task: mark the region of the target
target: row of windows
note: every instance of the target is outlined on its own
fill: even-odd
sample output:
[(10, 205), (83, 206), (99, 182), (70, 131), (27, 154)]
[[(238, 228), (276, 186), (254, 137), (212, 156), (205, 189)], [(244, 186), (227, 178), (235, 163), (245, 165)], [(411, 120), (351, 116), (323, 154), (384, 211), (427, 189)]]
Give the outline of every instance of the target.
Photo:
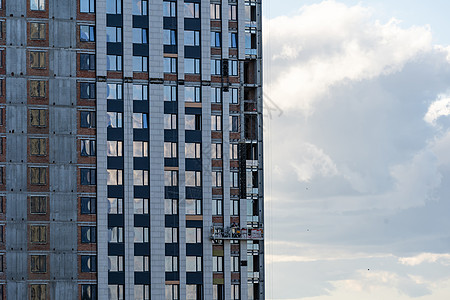
[[(186, 199), (186, 215), (202, 215), (201, 208), (201, 200), (197, 199)], [(178, 215), (178, 199), (165, 199), (165, 204), (164, 209), (165, 211), (165, 215)], [(219, 216), (223, 215), (223, 199), (212, 199), (212, 215)], [(230, 215), (235, 216), (239, 216), (239, 200), (233, 199), (230, 202)]]

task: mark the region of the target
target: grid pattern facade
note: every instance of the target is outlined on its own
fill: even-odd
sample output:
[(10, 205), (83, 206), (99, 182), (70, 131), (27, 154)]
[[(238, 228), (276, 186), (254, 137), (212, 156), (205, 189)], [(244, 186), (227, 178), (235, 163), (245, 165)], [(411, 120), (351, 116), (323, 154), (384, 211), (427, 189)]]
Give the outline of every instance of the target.
[(263, 196), (261, 0), (191, 0), (187, 1), (139, 0), (0, 0), (0, 299), (89, 299), (246, 300), (264, 299), (264, 205)]

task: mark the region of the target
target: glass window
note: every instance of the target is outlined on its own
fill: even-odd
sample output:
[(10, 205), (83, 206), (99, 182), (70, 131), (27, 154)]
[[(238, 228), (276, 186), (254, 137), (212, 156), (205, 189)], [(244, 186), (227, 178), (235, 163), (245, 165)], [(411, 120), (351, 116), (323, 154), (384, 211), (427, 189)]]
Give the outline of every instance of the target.
[(179, 291), (179, 285), (175, 284), (166, 284), (165, 287), (165, 300), (179, 300), (179, 295), (178, 297)]
[(84, 300), (96, 300), (97, 298), (97, 285), (91, 284), (85, 284), (81, 285), (81, 299)]
[[(30, 154), (34, 156), (45, 156), (47, 153), (47, 139), (43, 138), (30, 138)], [(83, 155), (83, 149), (82, 147), (82, 151), (81, 155)], [(95, 154), (95, 149), (94, 151), (94, 156)]]
[(33, 185), (46, 185), (47, 183), (47, 168), (43, 167), (30, 167), (30, 183)]
[(85, 13), (95, 13), (95, 0), (80, 0), (80, 12)]
[(97, 257), (94, 255), (82, 255), (81, 258), (81, 272), (96, 272), (97, 270)]
[(109, 83), (108, 85), (107, 83), (107, 99), (110, 100), (122, 100), (123, 96), (123, 85), (121, 84), (113, 84)]
[(231, 144), (230, 142), (230, 159), (237, 160), (238, 158), (238, 144)]
[(200, 31), (195, 31), (185, 30), (184, 33), (184, 45), (187, 46), (199, 46), (200, 44)]
[(47, 299), (47, 295), (46, 290), (47, 292), (46, 285), (44, 284), (31, 284), (30, 287), (31, 300), (45, 300)]
[(221, 256), (213, 256), (213, 272), (223, 272), (223, 257)]
[(84, 25), (80, 25), (80, 41), (83, 42), (94, 42), (95, 40), (95, 26)]
[(165, 186), (178, 186), (178, 171), (166, 171), (164, 172), (165, 178)]
[(236, 88), (232, 88), (228, 91), (230, 91), (230, 100), (232, 104), (238, 104), (238, 89)]
[[(96, 142), (95, 140), (85, 139), (80, 139), (81, 148), (81, 152), (80, 155), (83, 156), (95, 156), (96, 154)], [(46, 140), (44, 139), (43, 139), (44, 141)]]
[(222, 172), (220, 171), (213, 171), (212, 174), (212, 186), (215, 187), (221, 187), (222, 185)]
[(124, 257), (122, 256), (108, 256), (108, 271), (111, 272), (123, 272), (124, 270)]
[(177, 72), (177, 58), (171, 57), (164, 57), (164, 72), (167, 73), (172, 73), (172, 74)]
[(30, 264), (31, 262), (31, 267), (30, 269), (31, 273), (46, 273), (47, 271), (47, 256), (45, 255), (31, 255)]
[(44, 23), (36, 23), (32, 22), (34, 23), (30, 23), (30, 39), (33, 40), (44, 40), (46, 37), (46, 24)]
[(137, 243), (148, 243), (149, 239), (149, 228), (147, 227), (134, 227), (134, 242)]
[(132, 31), (133, 39), (133, 43), (142, 44), (147, 44), (148, 42), (148, 30), (145, 28), (133, 28), (133, 33)]
[(133, 157), (147, 157), (148, 155), (148, 142), (138, 141), (133, 141)]
[(133, 87), (133, 100), (148, 100), (148, 85), (140, 85), (134, 84)]
[(184, 3), (185, 15), (184, 13), (185, 18), (199, 18), (200, 16), (200, 7), (199, 3), (190, 3), (186, 2)]
[(46, 67), (46, 52), (38, 51), (30, 51), (30, 67), (36, 69), (45, 69)]
[(177, 215), (178, 213), (178, 200), (176, 199), (165, 199), (165, 214), (168, 215)]
[(176, 17), (176, 2), (172, 1), (163, 1), (163, 16), (166, 17)]
[(174, 272), (178, 271), (178, 257), (176, 256), (166, 256), (165, 259), (165, 271), (168, 272)]
[(178, 228), (172, 227), (166, 227), (165, 230), (165, 243), (178, 243)]
[(121, 14), (122, 5), (122, 1), (120, 0), (106, 0), (106, 10), (107, 14)]
[(112, 157), (119, 157), (123, 156), (123, 142), (121, 141), (107, 141), (107, 156)]
[(108, 242), (111, 243), (123, 243), (123, 227), (109, 227), (108, 230)]
[(46, 95), (46, 81), (38, 80), (30, 80), (29, 82), (30, 92), (30, 96), (33, 97), (45, 97)]
[(211, 47), (221, 47), (221, 33), (219, 32), (212, 32), (211, 30)]
[(185, 158), (201, 158), (201, 144), (199, 143), (185, 143)]
[(148, 128), (148, 114), (144, 113), (133, 113), (133, 128), (136, 129), (141, 129)]
[(137, 215), (144, 214), (148, 214), (149, 212), (149, 199), (141, 198), (134, 198), (134, 214), (139, 214)]
[(212, 159), (221, 159), (222, 157), (222, 144), (220, 143), (212, 143)]
[(186, 214), (189, 215), (201, 215), (202, 213), (202, 203), (200, 199), (186, 199)]
[(211, 90), (211, 102), (214, 103), (221, 103), (222, 101), (222, 92), (220, 87), (212, 87)]
[[(137, 272), (148, 272), (149, 270), (149, 257), (147, 256), (135, 256), (134, 259), (134, 271)], [(136, 298), (136, 293), (134, 294), (135, 298), (133, 299), (144, 299), (144, 298), (139, 298), (139, 297)], [(145, 299), (147, 299), (149, 298), (145, 298)]]
[(202, 243), (202, 228), (186, 228), (186, 243)]
[(146, 56), (133, 56), (133, 72), (148, 72), (148, 57)]
[(148, 1), (146, 0), (133, 0), (133, 7), (132, 12), (133, 10), (133, 15), (148, 15)]
[(47, 117), (46, 119), (47, 114), (46, 110), (42, 109), (30, 109), (30, 115), (29, 113), (30, 121), (30, 125), (36, 127), (46, 127), (47, 122), (46, 121)]
[(211, 75), (221, 75), (221, 60), (219, 59), (215, 59), (211, 60)]
[(121, 300), (125, 299), (124, 296), (124, 285), (117, 284), (115, 285), (108, 285), (108, 300)]
[(185, 58), (185, 73), (188, 74), (200, 74), (200, 59), (194, 58)]
[(230, 124), (229, 124), (231, 133), (232, 132), (239, 132), (239, 116), (229, 116), (229, 120)]
[(164, 129), (177, 129), (177, 115), (175, 114), (164, 114)]
[(122, 128), (122, 113), (118, 112), (107, 112), (107, 127), (110, 128)]
[(80, 82), (80, 99), (95, 99), (96, 97), (96, 83), (92, 82)]
[(237, 21), (237, 5), (229, 5), (229, 20), (235, 21), (236, 19)]
[(175, 86), (170, 86), (166, 85), (165, 87), (164, 85), (164, 101), (177, 101), (177, 87)]
[(221, 199), (213, 199), (212, 202), (212, 215), (220, 216), (223, 215), (223, 200)]
[(229, 65), (228, 63), (229, 71), (229, 76), (237, 76), (238, 74), (238, 61), (236, 60), (229, 60)]
[(221, 5), (219, 4), (210, 4), (210, 16), (212, 20), (220, 20), (221, 18)]
[(80, 170), (81, 180), (80, 178), (81, 184), (82, 185), (95, 185), (96, 183), (96, 169), (90, 168), (81, 168)]
[(192, 256), (186, 256), (186, 272), (200, 272), (202, 269), (202, 257)]
[(47, 198), (44, 196), (31, 196), (30, 199), (30, 213), (33, 214), (45, 214), (46, 212), (47, 204), (46, 206), (47, 200), (46, 202)]
[(107, 71), (121, 71), (122, 69), (122, 56), (118, 55), (107, 55)]
[(47, 227), (45, 226), (41, 226), (34, 225), (30, 226), (30, 242), (32, 243), (36, 243), (43, 244), (47, 243)]
[(166, 45), (176, 45), (176, 30), (170, 29), (164, 29), (163, 34), (163, 44)]
[(121, 198), (108, 198), (108, 214), (123, 214), (123, 199)]
[(187, 284), (186, 287), (186, 300), (198, 300), (197, 291), (197, 285), (193, 284)]
[(201, 115), (190, 115), (186, 114), (185, 117), (185, 129), (188, 130), (201, 130)]
[(212, 115), (211, 118), (211, 130), (214, 131), (221, 131), (222, 129), (222, 116), (220, 115)]
[(232, 32), (230, 33), (229, 34), (229, 47), (232, 48), (237, 48), (237, 33)]
[(81, 242), (84, 243), (95, 243), (96, 241), (96, 227), (94, 226), (81, 226)]
[(239, 186), (239, 173), (235, 171), (234, 171), (230, 172), (231, 187), (230, 185), (230, 187), (234, 188), (238, 188)]
[(95, 214), (96, 212), (96, 198), (92, 197), (81, 197), (80, 200), (81, 214)]
[(148, 170), (133, 170), (133, 182), (135, 186), (147, 186), (148, 184)]
[(188, 187), (200, 187), (202, 183), (201, 171), (186, 171), (185, 174), (185, 185)]
[(106, 32), (107, 42), (111, 42), (114, 43), (118, 42), (122, 42), (122, 28), (120, 27), (106, 27)]
[(117, 169), (108, 169), (107, 172), (107, 185), (122, 185), (123, 183), (123, 170)]
[(201, 91), (200, 87), (185, 86), (185, 101), (188, 102), (201, 102)]
[(177, 156), (177, 143), (173, 142), (165, 142), (164, 145), (164, 157), (167, 158), (176, 158)]
[(45, 0), (30, 0), (30, 10), (35, 10), (44, 11), (45, 9)]

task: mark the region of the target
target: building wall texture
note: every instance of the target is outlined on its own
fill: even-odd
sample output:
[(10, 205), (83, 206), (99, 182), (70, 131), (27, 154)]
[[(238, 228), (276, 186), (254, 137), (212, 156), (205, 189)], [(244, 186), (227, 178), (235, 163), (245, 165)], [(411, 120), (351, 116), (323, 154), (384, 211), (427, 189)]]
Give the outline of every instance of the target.
[(76, 299), (259, 300), (264, 299), (263, 96), (262, 87), (261, 0), (0, 0), (0, 299)]

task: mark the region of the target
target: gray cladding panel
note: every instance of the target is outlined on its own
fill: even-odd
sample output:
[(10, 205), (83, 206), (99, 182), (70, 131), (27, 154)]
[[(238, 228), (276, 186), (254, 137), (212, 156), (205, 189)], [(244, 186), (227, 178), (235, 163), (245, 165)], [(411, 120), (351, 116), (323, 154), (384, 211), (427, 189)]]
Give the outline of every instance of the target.
[(56, 1), (50, 1), (49, 4), (49, 10), (50, 16), (57, 16), (58, 18), (65, 19), (70, 19), (71, 17), (75, 18), (76, 16), (76, 7), (77, 1), (69, 0), (58, 0)]
[(13, 130), (15, 134), (22, 133), (26, 133), (27, 131), (27, 108), (24, 106), (9, 105), (7, 110), (6, 111), (6, 119), (7, 129), (9, 130)]
[[(69, 77), (71, 75), (76, 75), (76, 53), (72, 51), (68, 50), (49, 50), (49, 63), (50, 73), (54, 73), (57, 76)], [(67, 81), (69, 80), (64, 80)]]
[[(50, 256), (50, 273), (51, 277), (55, 277), (59, 279), (68, 279), (75, 278), (77, 273), (77, 255), (73, 253), (52, 253)], [(63, 299), (61, 298), (51, 298), (54, 299)]]
[[(59, 222), (61, 223), (51, 223), (50, 228), (50, 245), (51, 249), (55, 249), (57, 251), (72, 251), (72, 249), (76, 249), (77, 245), (77, 227), (75, 223), (65, 223)], [(75, 265), (77, 260), (74, 260)]]
[(68, 192), (75, 191), (77, 186), (76, 178), (76, 174), (77, 170), (75, 165), (58, 165), (54, 166), (51, 166), (49, 171), (50, 175), (51, 190), (54, 190), (62, 192)]
[(75, 23), (71, 21), (53, 20), (55, 21), (50, 21), (49, 41), (50, 45), (56, 47), (69, 48), (70, 46), (74, 47), (76, 43), (75, 40)]
[(26, 50), (24, 49), (12, 48), (8, 47), (6, 50), (6, 60), (7, 70), (8, 74), (13, 73), (18, 76), (21, 73), (25, 74), (26, 72)]
[(7, 19), (6, 22), (6, 39), (7, 45), (20, 46), (22, 46), (26, 44), (27, 36), (27, 27), (26, 29), (27, 24), (25, 19)]
[[(6, 205), (6, 216), (8, 220), (13, 220), (15, 221), (25, 219), (27, 218), (27, 199), (26, 194), (19, 193), (15, 193), (9, 192), (6, 197), (7, 198)], [(7, 248), (9, 247), (8, 243), (14, 241), (7, 238), (9, 233), (11, 238), (15, 238), (15, 232), (13, 236), (9, 229), (6, 234), (7, 236), (6, 242)], [(9, 228), (9, 223), (8, 226)]]
[(55, 103), (58, 105), (66, 105), (68, 106), (75, 102), (76, 98), (76, 80), (60, 79), (53, 79), (49, 81), (49, 85), (50, 99), (51, 103)]
[(26, 5), (27, 1), (21, 0), (23, 1), (12, 0), (14, 1), (8, 1), (7, 5), (5, 5), (6, 9), (6, 15), (11, 15), (11, 14), (17, 17), (21, 15), (26, 15)]
[(8, 281), (7, 287), (6, 290), (7, 298), (5, 299), (27, 299), (27, 294), (28, 286), (26, 282), (20, 282)]
[[(55, 194), (52, 194), (50, 198), (50, 205), (51, 209), (50, 214), (50, 218), (60, 222), (61, 220), (66, 221), (76, 220), (77, 214), (77, 198), (75, 194), (66, 194), (59, 193)], [(58, 226), (67, 228), (67, 231), (58, 230), (61, 234), (66, 235), (70, 238), (71, 234), (75, 243), (76, 237), (76, 230), (75, 225), (69, 224), (58, 225)], [(57, 235), (55, 235), (56, 239), (56, 244), (61, 242)], [(70, 245), (73, 241), (69, 241)]]
[[(11, 103), (26, 103), (27, 99), (27, 80), (24, 78), (17, 78), (7, 77), (6, 80), (6, 91), (7, 101)], [(9, 123), (7, 121), (7, 127)]]
[[(6, 235), (6, 247), (9, 251), (7, 257), (14, 254), (14, 251), (25, 251), (27, 248), (27, 226), (26, 221), (21, 221), (19, 222), (9, 222), (7, 226)], [(22, 274), (27, 274), (26, 267), (26, 261), (17, 260), (16, 262), (12, 261), (7, 262), (8, 269), (10, 274), (12, 274), (15, 272), (21, 276), (25, 276)]]
[(77, 153), (76, 152), (76, 143), (75, 136), (69, 135), (52, 135), (49, 140), (49, 158), (51, 162), (55, 161), (57, 163), (66, 163), (75, 162)]
[[(27, 139), (25, 135), (20, 135), (8, 134), (7, 136), (6, 151), (6, 158), (8, 162), (21, 163), (26, 160), (27, 156), (27, 149), (26, 147), (27, 143)], [(18, 179), (14, 177), (13, 177), (10, 178), (16, 180)]]
[(14, 191), (21, 190), (25, 191), (27, 187), (27, 166), (23, 164), (7, 164), (6, 167), (6, 186), (7, 190), (11, 190), (13, 189)]
[(50, 299), (74, 300), (78, 299), (78, 288), (77, 284), (73, 282), (55, 281), (50, 284)]
[[(49, 127), (50, 133), (63, 134), (67, 134), (74, 133), (76, 126), (75, 119), (76, 121), (76, 109), (69, 107), (50, 107), (49, 112)], [(57, 150), (62, 150), (61, 148)]]

